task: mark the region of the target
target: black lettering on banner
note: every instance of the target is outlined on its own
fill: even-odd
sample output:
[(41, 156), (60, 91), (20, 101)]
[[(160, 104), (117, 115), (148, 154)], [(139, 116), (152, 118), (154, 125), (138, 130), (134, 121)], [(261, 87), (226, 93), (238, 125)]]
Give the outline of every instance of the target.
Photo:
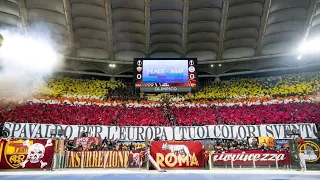
[(202, 126), (198, 126), (197, 129), (197, 135), (200, 139), (204, 139), (205, 135), (205, 128)]
[(65, 128), (64, 132), (64, 136), (68, 138), (68, 139), (72, 137), (73, 133), (73, 127), (69, 125), (68, 124)]
[(110, 136), (111, 130), (111, 129), (110, 125), (109, 127), (108, 125), (107, 130), (108, 128), (107, 139), (114, 139), (114, 133), (111, 138)]
[[(51, 130), (55, 130), (56, 134), (60, 130), (64, 130), (63, 136), (70, 138), (79, 137), (82, 132), (88, 132), (94, 137), (106, 135), (107, 139), (113, 140), (120, 137), (121, 140), (143, 141), (146, 136), (149, 140), (158, 137), (163, 140), (167, 139), (167, 132), (170, 136), (170, 140), (200, 139), (209, 138), (226, 138), (224, 139), (233, 138), (244, 138), (248, 136), (252, 137), (263, 136), (272, 136), (278, 139), (284, 139), (291, 138), (284, 132), (287, 128), (299, 130), (303, 138), (307, 139), (316, 138), (317, 129), (316, 125), (308, 123), (304, 124), (292, 124), (286, 125), (282, 124), (256, 125), (245, 125), (241, 126), (227, 125), (219, 125), (184, 127), (166, 127), (136, 127), (100, 126), (66, 126), (49, 124), (5, 123), (4, 129), (6, 129), (9, 133), (10, 137), (17, 138), (54, 138), (59, 137), (58, 135), (54, 136), (51, 135)], [(261, 127), (266, 129), (261, 129)]]
[(273, 130), (271, 125), (266, 125), (266, 136), (268, 136), (273, 137), (274, 135)]
[[(299, 130), (298, 131), (300, 134), (301, 132), (300, 130), (301, 128), (300, 124), (293, 124), (291, 125), (291, 129)], [(289, 126), (290, 126), (290, 125), (289, 124)]]
[(210, 126), (204, 126), (206, 127), (206, 131), (207, 135), (206, 138), (210, 138), (209, 127)]
[(88, 135), (93, 136), (94, 133), (95, 135), (94, 128), (95, 130), (94, 126), (86, 126), (87, 130), (86, 133), (87, 131)]
[(274, 128), (276, 132), (276, 136), (274, 136), (276, 140), (277, 139), (281, 136), (280, 135), (281, 127), (278, 125), (273, 125)]
[(22, 138), (30, 138), (32, 137), (27, 137), (26, 131), (27, 131), (26, 125), (28, 124), (24, 124), (21, 130), (19, 137)]
[(173, 135), (172, 140), (176, 140), (175, 135), (175, 127), (176, 126), (172, 127), (172, 137)]
[(229, 139), (229, 134), (230, 134), (228, 126), (224, 125), (223, 125), (221, 130), (222, 132), (222, 137), (227, 139), (228, 137)]
[[(5, 126), (4, 126), (2, 130), (9, 133), (9, 135), (8, 133), (9, 137), (11, 136), (12, 137), (10, 134), (10, 133), (14, 131), (10, 131), (11, 125), (10, 123), (9, 128)], [(1, 152), (0, 151), (0, 153), (1, 153)]]
[[(241, 139), (243, 139), (247, 137), (246, 130), (244, 126), (239, 126), (238, 129), (238, 134)], [(241, 131), (242, 129), (242, 133)]]
[[(214, 126), (214, 128), (213, 133), (215, 137), (213, 138), (219, 138), (221, 135), (221, 127), (219, 126)], [(215, 128), (218, 128), (220, 132), (219, 136), (218, 134), (217, 136), (217, 129)]]
[(95, 128), (95, 133), (94, 137), (99, 137), (97, 136), (101, 137), (102, 129), (102, 127), (100, 126), (94, 126)]
[(305, 124), (306, 129), (305, 127), (306, 131), (306, 138), (311, 138), (311, 136), (310, 136), (308, 127), (309, 127), (311, 131), (312, 129), (311, 124)]
[(162, 130), (161, 139), (163, 140), (167, 140), (167, 137), (166, 130), (163, 126)]
[[(187, 139), (195, 139), (195, 133), (196, 135), (195, 131), (195, 127), (187, 127), (188, 129), (188, 136), (189, 138)], [(192, 135), (193, 133), (193, 137)], [(191, 131), (191, 129), (192, 129), (192, 130)]]
[(160, 127), (154, 127), (154, 131), (155, 137), (158, 137), (162, 136), (162, 131), (163, 130), (164, 131), (163, 127), (162, 130), (161, 129)]
[[(63, 130), (63, 127), (60, 125), (55, 125), (55, 132), (57, 133), (56, 136), (57, 137), (62, 137), (63, 135), (64, 134), (60, 135), (58, 134), (59, 130)], [(78, 137), (80, 137), (79, 135)]]
[(255, 133), (255, 129), (256, 130), (254, 126), (249, 125), (247, 126), (248, 132), (248, 136), (251, 137), (256, 137)]
[(31, 138), (32, 137), (36, 137), (36, 133), (35, 128), (36, 128), (38, 124), (36, 124), (30, 123), (29, 126), (29, 130)]
[(85, 126), (78, 126), (78, 136), (76, 137), (81, 137), (81, 134), (84, 130), (85, 132), (86, 127), (85, 129)]
[(182, 140), (186, 139), (185, 134), (186, 130), (187, 132), (187, 127), (179, 127), (179, 133), (182, 134), (181, 139)]
[(286, 132), (287, 129), (293, 130), (292, 129), (289, 124), (288, 126), (284, 125), (283, 125), (284, 133), (284, 137), (285, 139), (289, 137), (287, 133)]
[(258, 130), (258, 137), (261, 137), (261, 125), (256, 125), (256, 126)]
[[(15, 123), (13, 124), (13, 128), (12, 132), (11, 137), (15, 137), (15, 131), (19, 131), (21, 128), (21, 124)], [(20, 135), (22, 134), (20, 133), (19, 137), (22, 138)]]
[[(48, 138), (52, 137), (50, 135), (50, 131), (49, 127), (51, 127), (51, 125), (49, 124), (44, 125), (46, 126), (45, 131), (45, 136), (43, 137)], [(40, 128), (42, 128), (42, 125), (40, 125)]]
[[(317, 128), (315, 124), (312, 124), (312, 128), (313, 126), (312, 131), (314, 136), (317, 136), (317, 131), (318, 133)], [(301, 129), (302, 129), (302, 128), (301, 127)]]
[(9, 133), (9, 137), (13, 137), (14, 136), (10, 134), (14, 131), (11, 130), (13, 124), (11, 123), (5, 123), (4, 127), (3, 125), (3, 130)]
[(120, 140), (126, 140), (126, 131), (125, 127), (119, 127), (120, 131), (119, 141)]
[(144, 128), (142, 127), (137, 127), (137, 137), (136, 137), (138, 141), (141, 140), (146, 140), (144, 138), (146, 137), (143, 136), (144, 132)]
[(134, 140), (134, 131), (135, 127), (129, 127), (131, 126), (127, 127), (127, 136), (128, 140)]
[(234, 135), (234, 126), (232, 125), (230, 125), (231, 137), (231, 139), (237, 139), (238, 137), (238, 135), (236, 135), (238, 134)]
[[(35, 135), (36, 138), (43, 138), (42, 134), (42, 130), (40, 129), (42, 129), (40, 124), (35, 124), (36, 128), (37, 126), (38, 128)], [(31, 133), (34, 131), (30, 131)]]
[(152, 128), (151, 127), (147, 127), (145, 131), (145, 137), (148, 137), (146, 138), (152, 140), (156, 138), (155, 136), (154, 138), (154, 133)]

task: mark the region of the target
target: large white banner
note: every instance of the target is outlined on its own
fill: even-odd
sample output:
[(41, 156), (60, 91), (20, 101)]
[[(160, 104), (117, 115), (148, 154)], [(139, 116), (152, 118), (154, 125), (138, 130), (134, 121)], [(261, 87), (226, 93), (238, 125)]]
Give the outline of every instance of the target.
[(291, 139), (292, 137), (286, 135), (285, 130), (290, 129), (298, 129), (303, 139), (313, 139), (317, 138), (317, 129), (315, 124), (277, 124), (255, 125), (219, 125), (197, 126), (158, 127), (154, 126), (125, 126), (121, 127), (115, 126), (101, 126), (97, 125), (93, 126), (75, 125), (40, 124), (24, 123), (5, 123), (4, 130), (9, 131), (10, 137), (19, 138), (59, 138), (59, 135), (53, 136), (49, 133), (53, 130), (57, 133), (60, 129), (64, 131), (64, 137), (70, 138), (79, 137), (82, 132), (87, 132), (89, 136), (97, 137), (98, 136), (109, 139), (118, 139), (124, 141), (143, 141), (147, 138), (152, 140), (158, 137), (163, 140), (182, 140), (205, 139), (211, 138), (232, 139), (243, 139), (249, 137), (270, 136), (276, 139)]

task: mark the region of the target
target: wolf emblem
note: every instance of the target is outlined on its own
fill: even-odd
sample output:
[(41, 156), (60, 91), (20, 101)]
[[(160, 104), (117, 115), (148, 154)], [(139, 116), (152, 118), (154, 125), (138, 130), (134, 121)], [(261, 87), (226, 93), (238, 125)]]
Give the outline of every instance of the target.
[[(162, 150), (166, 150), (170, 151), (170, 152), (175, 154), (178, 155), (180, 154), (181, 156), (182, 153), (186, 156), (190, 158), (192, 157), (187, 146), (185, 145), (176, 144), (172, 144), (164, 143), (162, 146)], [(170, 157), (169, 161), (172, 161), (172, 157)]]

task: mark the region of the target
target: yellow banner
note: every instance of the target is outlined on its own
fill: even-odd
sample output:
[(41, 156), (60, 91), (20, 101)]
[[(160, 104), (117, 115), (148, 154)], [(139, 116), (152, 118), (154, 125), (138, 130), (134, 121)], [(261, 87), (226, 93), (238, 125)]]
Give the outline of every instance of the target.
[(262, 148), (263, 144), (267, 144), (265, 145), (269, 148), (274, 148), (275, 146), (275, 138), (273, 137), (263, 136), (265, 137), (258, 137), (259, 145), (260, 148), (261, 146)]
[(3, 147), (4, 143), (5, 140), (1, 140), (0, 138), (0, 163), (1, 163), (3, 151)]
[(124, 168), (128, 166), (130, 152), (128, 151), (68, 151), (67, 154), (67, 168), (79, 168), (83, 166), (85, 168), (104, 168), (102, 167), (111, 168)]

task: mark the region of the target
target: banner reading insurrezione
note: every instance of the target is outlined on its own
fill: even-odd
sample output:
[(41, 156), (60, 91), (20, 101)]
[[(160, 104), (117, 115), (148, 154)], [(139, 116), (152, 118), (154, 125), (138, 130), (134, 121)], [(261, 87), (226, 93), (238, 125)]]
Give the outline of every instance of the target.
[(143, 151), (67, 151), (66, 157), (67, 161), (66, 167), (69, 168), (124, 168), (132, 168), (145, 167), (146, 163)]
[(168, 127), (146, 126), (103, 126), (95, 125), (91, 126), (79, 125), (70, 125), (23, 123), (5, 123), (4, 129), (9, 132), (10, 137), (19, 138), (46, 138), (61, 137), (57, 135), (53, 137), (50, 133), (52, 129), (57, 132), (59, 130), (63, 130), (66, 137), (69, 138), (79, 137), (83, 131), (88, 132), (88, 135), (92, 137), (99, 137), (114, 140), (117, 139), (124, 141), (143, 141), (147, 138), (152, 140), (158, 137), (163, 140), (183, 140), (206, 139), (210, 138), (233, 139), (243, 139), (247, 137), (255, 137), (266, 136), (273, 137), (276, 139), (292, 139), (292, 137), (287, 136), (285, 132), (286, 129), (298, 129), (303, 139), (316, 139), (317, 129), (315, 124), (308, 123), (302, 124), (276, 124), (254, 125), (219, 125), (197, 126), (184, 126)]

